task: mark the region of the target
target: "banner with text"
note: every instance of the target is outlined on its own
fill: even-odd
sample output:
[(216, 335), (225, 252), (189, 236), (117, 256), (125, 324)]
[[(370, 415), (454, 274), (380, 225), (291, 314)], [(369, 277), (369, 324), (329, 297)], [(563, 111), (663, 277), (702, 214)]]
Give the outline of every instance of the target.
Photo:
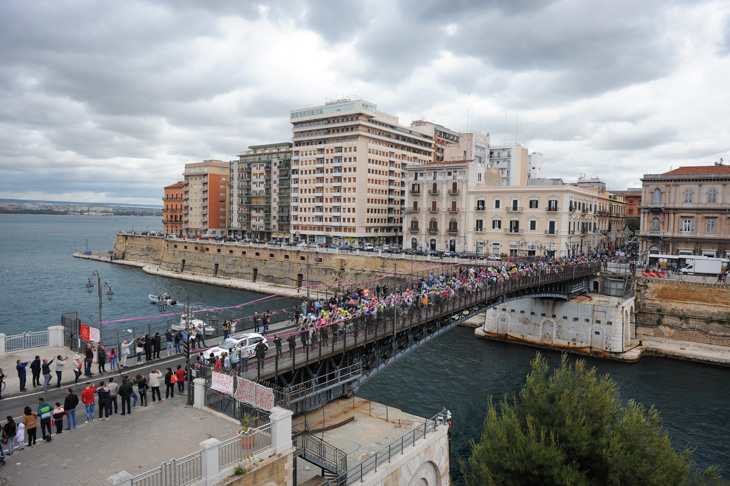
[(215, 372), (215, 370), (212, 374), (212, 383), (211, 387), (212, 389), (229, 395), (233, 395), (234, 389), (234, 377), (223, 373)]
[(237, 387), (235, 394), (235, 398), (241, 402), (242, 402), (263, 410), (270, 411), (274, 405), (274, 394), (272, 389), (243, 378), (238, 378)]

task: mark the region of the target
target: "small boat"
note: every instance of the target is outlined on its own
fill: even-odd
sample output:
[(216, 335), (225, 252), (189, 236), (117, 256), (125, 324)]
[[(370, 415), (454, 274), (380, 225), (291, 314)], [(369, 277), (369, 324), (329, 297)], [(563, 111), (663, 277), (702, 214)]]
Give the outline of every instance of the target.
[[(206, 336), (214, 335), (216, 331), (215, 328), (207, 324), (203, 321), (198, 319), (190, 319), (190, 329), (199, 325), (199, 324), (204, 326)], [(170, 326), (170, 330), (176, 331), (185, 330), (185, 316), (183, 315), (180, 320), (178, 324), (174, 324)]]
[(151, 294), (148, 295), (150, 300), (152, 304), (164, 303), (168, 305), (175, 305), (177, 302), (170, 297), (167, 293), (157, 295)]

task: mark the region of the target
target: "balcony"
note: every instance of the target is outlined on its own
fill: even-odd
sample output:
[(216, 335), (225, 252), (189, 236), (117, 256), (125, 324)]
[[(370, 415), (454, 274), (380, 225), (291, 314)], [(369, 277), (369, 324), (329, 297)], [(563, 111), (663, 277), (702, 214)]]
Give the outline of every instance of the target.
[(300, 167), (300, 165), (298, 164), (292, 164), (291, 169), (294, 170), (298, 170)]
[(452, 207), (448, 209), (448, 212), (451, 213), (457, 214), (461, 212), (460, 208), (456, 208)]
[(438, 189), (434, 190), (435, 189), (430, 189), (428, 192), (429, 195), (437, 195), (441, 192)]
[(338, 222), (334, 221), (330, 223), (331, 225), (331, 226), (335, 227), (339, 227), (341, 226), (341, 222)]
[(474, 209), (477, 211), (485, 211), (485, 206), (478, 206)]
[(395, 205), (393, 204), (389, 204), (388, 203), (387, 208), (391, 209), (395, 208)]
[(393, 213), (388, 213), (387, 216), (389, 218), (394, 218), (397, 216)]
[(342, 205), (342, 203), (340, 202), (333, 202), (332, 201), (331, 206), (336, 207), (341, 207)]
[(457, 187), (457, 189), (452, 189), (448, 191), (448, 194), (451, 195), (457, 195), (461, 192), (460, 191)]
[(392, 162), (398, 162), (398, 159), (394, 157), (389, 157), (389, 161)]
[(558, 211), (558, 207), (554, 206), (549, 206), (544, 210), (547, 212), (556, 212)]
[(294, 201), (290, 202), (290, 205), (293, 206), (298, 206), (299, 204), (299, 202), (297, 201)]
[(320, 221), (317, 221), (313, 223), (317, 226), (323, 226), (324, 222)]
[(321, 211), (315, 211), (314, 214), (314, 216), (322, 216), (325, 214)]
[(331, 216), (335, 217), (339, 217), (341, 216), (341, 212), (333, 212), (332, 211)]
[(342, 195), (342, 193), (340, 192), (333, 192), (332, 195), (334, 197), (341, 197)]
[(391, 181), (396, 181), (399, 179), (396, 176), (390, 175), (389, 174), (388, 179)]
[(326, 154), (320, 153), (319, 153), (315, 155), (316, 159), (324, 159), (325, 155)]
[(392, 194), (388, 194), (388, 199), (395, 199), (396, 197), (396, 195)]
[(292, 215), (296, 216), (299, 215), (299, 211), (297, 210), (292, 210), (291, 212), (291, 216)]
[(410, 191), (411, 194), (416, 195), (420, 195), (421, 193), (419, 188), (412, 188)]
[(314, 195), (314, 197), (323, 197), (323, 193), (321, 192), (317, 192), (313, 193)]
[(341, 168), (342, 167), (342, 163), (341, 161), (337, 162), (337, 161), (332, 164), (333, 166), (333, 167), (337, 168)]
[(664, 236), (664, 232), (662, 231), (646, 231), (645, 234), (648, 237), (662, 237)]
[(396, 186), (390, 185), (388, 187), (389, 190), (399, 190), (400, 188), (400, 186)]
[(299, 155), (295, 155), (291, 157), (291, 160), (293, 161), (297, 161), (301, 158), (300, 157)]
[(317, 169), (323, 169), (325, 164), (323, 163), (318, 163), (314, 165), (314, 168)]
[(342, 177), (342, 172), (338, 171), (332, 174), (333, 177)]
[(479, 233), (484, 232), (484, 228), (482, 227), (475, 227), (474, 231)]
[(458, 228), (456, 227), (449, 227), (448, 229), (448, 233), (451, 234), (458, 234)]
[(335, 157), (342, 157), (342, 152), (340, 151), (336, 151), (338, 152), (334, 152), (333, 155)]
[(512, 234), (523, 234), (523, 230), (520, 228), (505, 228), (504, 231), (505, 233)]
[(556, 235), (557, 233), (557, 231), (555, 230), (546, 230), (545, 229), (544, 234), (549, 235)]
[(437, 213), (439, 212), (439, 208), (437, 207), (432, 207), (427, 210), (431, 213)]
[(429, 227), (428, 231), (430, 235), (431, 234), (437, 234), (438, 232), (438, 228), (436, 227)]
[(324, 203), (322, 202), (315, 202), (314, 205), (316, 207), (323, 207)]
[(342, 182), (333, 182), (332, 185), (334, 187), (340, 187), (342, 186)]
[(417, 226), (410, 226), (409, 229), (410, 232), (415, 233), (419, 232), (419, 227)]
[(506, 208), (506, 212), (511, 213), (518, 213), (523, 211), (523, 208), (521, 207), (511, 207), (511, 206)]
[(315, 183), (314, 186), (316, 188), (322, 188), (324, 187), (324, 183)]
[(315, 174), (315, 178), (324, 178), (325, 174), (321, 172)]

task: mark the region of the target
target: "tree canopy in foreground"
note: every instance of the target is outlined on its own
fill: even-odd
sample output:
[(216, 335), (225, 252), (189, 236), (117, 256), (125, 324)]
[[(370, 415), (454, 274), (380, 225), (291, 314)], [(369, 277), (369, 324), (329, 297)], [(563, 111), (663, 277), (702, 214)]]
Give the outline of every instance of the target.
[(608, 375), (598, 376), (595, 368), (587, 370), (584, 360), (578, 360), (573, 366), (563, 354), (561, 365), (550, 374), (546, 359), (538, 353), (525, 385), (510, 402), (506, 399), (497, 406), (490, 399), (483, 432), (479, 442), (471, 442), (472, 455), (467, 461), (459, 460), (467, 486), (504, 485), (662, 485), (726, 485), (715, 466), (702, 472), (693, 471), (690, 447), (680, 452), (673, 450), (667, 434), (661, 425), (659, 412), (653, 407), (647, 410), (643, 405), (632, 400), (625, 405), (621, 403), (617, 384)]

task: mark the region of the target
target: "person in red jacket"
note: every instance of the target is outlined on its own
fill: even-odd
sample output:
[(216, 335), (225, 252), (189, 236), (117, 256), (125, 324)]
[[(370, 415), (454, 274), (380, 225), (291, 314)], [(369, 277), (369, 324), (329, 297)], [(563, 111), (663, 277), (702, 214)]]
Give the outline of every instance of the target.
[(176, 376), (177, 383), (178, 385), (178, 389), (179, 393), (180, 393), (184, 392), (185, 376), (185, 370), (183, 370), (181, 365), (177, 365)]
[(88, 383), (86, 388), (81, 394), (81, 399), (85, 406), (87, 419), (85, 423), (93, 422), (95, 414), (95, 398), (96, 388), (90, 383)]

